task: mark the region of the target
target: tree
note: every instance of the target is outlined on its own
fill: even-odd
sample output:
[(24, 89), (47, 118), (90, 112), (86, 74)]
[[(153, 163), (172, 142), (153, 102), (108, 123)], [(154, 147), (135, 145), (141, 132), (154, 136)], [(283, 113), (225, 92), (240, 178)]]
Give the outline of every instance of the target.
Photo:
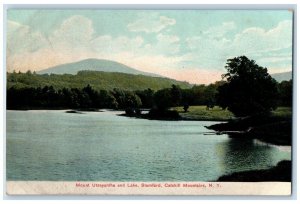
[(127, 92), (125, 96), (125, 108), (132, 108), (130, 109), (138, 108), (142, 105), (141, 98), (140, 100), (139, 96), (134, 93), (130, 92)]
[(118, 108), (121, 109), (125, 109), (126, 107), (126, 95), (125, 91), (115, 88), (111, 93), (114, 97), (115, 98), (118, 105)]
[(136, 91), (135, 94), (138, 95), (141, 100), (142, 104), (142, 107), (145, 108), (152, 108), (154, 103), (153, 99), (154, 93), (155, 92), (151, 89), (149, 88), (147, 89), (142, 91), (140, 90)]
[(278, 84), (280, 100), (280, 105), (283, 106), (292, 106), (292, 94), (293, 90), (292, 87), (293, 83), (292, 85), (292, 80), (288, 80), (290, 81), (282, 81), (282, 82)]
[(26, 75), (32, 75), (31, 69), (30, 71), (29, 69), (26, 73)]
[(188, 103), (185, 103), (183, 107), (185, 113), (186, 112), (187, 112), (189, 107)]
[(154, 101), (156, 106), (158, 110), (163, 111), (167, 110), (169, 108), (173, 105), (171, 92), (170, 89), (160, 89), (162, 90), (158, 90), (154, 95)]
[(191, 100), (190, 104), (195, 105), (204, 105), (205, 103), (204, 90), (205, 92), (206, 86), (204, 85), (194, 85), (191, 90)]
[(136, 114), (140, 114), (140, 112), (139, 108), (142, 104), (141, 100), (138, 95), (135, 95), (137, 94), (131, 92), (127, 92), (125, 96), (125, 113), (128, 115), (132, 115), (136, 113)]
[(174, 106), (179, 106), (182, 98), (182, 95), (180, 87), (173, 84), (171, 90), (171, 99), (173, 104), (171, 105)]
[(208, 111), (210, 107), (211, 108), (213, 109), (215, 105), (215, 97), (217, 90), (216, 85), (212, 84), (208, 85), (204, 91), (203, 95), (204, 95), (205, 106), (206, 104)]
[(88, 95), (86, 96), (87, 100), (90, 100), (87, 102), (87, 106), (89, 107), (96, 108), (98, 107), (98, 104), (96, 103), (98, 96), (97, 92), (94, 90), (93, 89), (90, 85), (89, 83), (87, 86), (82, 89), (83, 94), (84, 94)]
[(118, 109), (118, 104), (116, 99), (113, 95), (113, 94), (105, 90), (100, 90), (96, 102), (100, 108), (107, 108)]
[(228, 82), (223, 85), (219, 86), (218, 91), (217, 97), (218, 103), (223, 109), (227, 108), (233, 113), (237, 116), (248, 116), (257, 114), (270, 112), (270, 111), (275, 109), (277, 105), (278, 95), (277, 83), (268, 73), (267, 69), (257, 65), (255, 61), (249, 59), (245, 56), (242, 56), (231, 59), (228, 59), (225, 68), (227, 69), (227, 73), (221, 76)]

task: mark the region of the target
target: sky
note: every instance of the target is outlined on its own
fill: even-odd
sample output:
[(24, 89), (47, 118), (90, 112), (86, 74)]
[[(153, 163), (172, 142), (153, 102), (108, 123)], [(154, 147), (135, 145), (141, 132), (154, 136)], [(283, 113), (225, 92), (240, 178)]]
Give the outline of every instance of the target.
[(7, 43), (6, 56), (7, 71), (37, 71), (61, 64), (74, 62), (89, 58), (107, 59), (119, 62), (138, 70), (154, 73), (171, 78), (196, 84), (209, 84), (221, 79), (221, 75), (226, 72), (226, 60), (235, 57), (244, 55), (256, 61), (258, 65), (268, 68), (269, 73), (292, 71), (292, 36), (293, 12), (286, 10), (73, 10), (41, 10), (9, 9), (7, 13), (6, 37)]

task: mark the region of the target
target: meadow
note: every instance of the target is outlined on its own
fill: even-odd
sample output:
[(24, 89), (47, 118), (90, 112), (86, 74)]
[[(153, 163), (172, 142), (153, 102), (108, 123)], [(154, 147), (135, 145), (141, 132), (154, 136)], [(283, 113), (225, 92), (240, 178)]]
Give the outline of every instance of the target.
[[(235, 119), (235, 116), (231, 112), (226, 109), (227, 110), (224, 110), (218, 106), (215, 106), (212, 110), (212, 108), (207, 109), (207, 107), (203, 105), (204, 106), (190, 106), (187, 112), (184, 112), (183, 107), (175, 107), (171, 109), (179, 112), (180, 116), (184, 119), (189, 120), (210, 121), (227, 121), (233, 119)], [(277, 109), (271, 112), (271, 115), (274, 116), (278, 117), (291, 118), (292, 114), (292, 108), (290, 107), (278, 107)]]

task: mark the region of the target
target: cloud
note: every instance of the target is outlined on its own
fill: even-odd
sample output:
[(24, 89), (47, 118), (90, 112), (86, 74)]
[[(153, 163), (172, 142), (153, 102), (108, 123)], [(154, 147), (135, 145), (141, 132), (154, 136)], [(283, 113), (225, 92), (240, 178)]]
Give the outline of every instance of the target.
[(30, 29), (30, 27), (25, 25), (20, 24), (14, 21), (8, 20), (7, 23), (7, 54), (9, 55), (19, 53), (21, 53), (25, 51), (30, 51), (32, 52), (37, 50), (48, 45), (47, 39), (39, 32), (36, 32)]
[(283, 62), (288, 62), (286, 61), (290, 62), (292, 60), (292, 56), (287, 56), (289, 57), (268, 57), (259, 59), (260, 62), (274, 63)]
[(94, 32), (93, 26), (91, 20), (83, 16), (75, 15), (63, 21), (60, 26), (47, 37), (38, 32), (32, 30), (29, 26), (23, 25), (13, 21), (8, 20), (7, 39), (7, 69), (11, 71), (16, 70), (26, 71), (30, 69), (33, 70), (38, 70), (64, 63), (70, 62), (83, 58), (80, 56), (85, 56), (85, 53), (90, 51), (90, 41), (92, 40)]
[[(7, 40), (7, 59), (8, 71), (17, 70), (15, 71), (39, 70), (60, 64), (77, 61), (88, 58), (94, 58), (114, 60), (140, 70), (154, 73), (180, 80), (185, 80), (194, 83), (208, 83), (215, 80), (219, 80), (219, 76), (225, 71), (224, 66), (228, 58), (244, 55), (257, 61), (259, 65), (280, 70), (286, 70), (291, 67), (292, 39), (292, 21), (282, 21), (270, 29), (255, 27), (248, 28), (238, 32), (234, 22), (225, 22), (219, 25), (210, 27), (200, 35), (183, 38), (180, 34), (172, 32), (164, 32), (177, 22), (175, 20), (155, 13), (149, 13), (149, 15), (143, 16), (138, 20), (128, 25), (128, 29), (134, 32), (126, 36), (125, 34), (116, 36), (110, 35), (99, 35), (95, 32), (93, 22), (88, 18), (78, 15), (72, 16), (64, 20), (59, 26), (46, 36), (26, 26), (13, 21), (8, 21)], [(151, 38), (147, 38), (146, 33), (152, 33)]]
[[(237, 53), (241, 53), (248, 56), (252, 57), (262, 66), (269, 68), (275, 68), (279, 70), (285, 69), (289, 66), (291, 70), (292, 66), (292, 21), (287, 20), (279, 22), (277, 26), (271, 29), (267, 30), (261, 28), (255, 27), (249, 28), (236, 35), (233, 41), (233, 50)], [(260, 57), (255, 55), (260, 54)], [(271, 57), (265, 57), (269, 55)]]
[(128, 52), (137, 52), (144, 42), (144, 40), (142, 37), (138, 36), (131, 38), (124, 36), (119, 36), (114, 38), (109, 35), (105, 35), (103, 36), (99, 36), (93, 40), (92, 39), (91, 44), (90, 46), (92, 50), (94, 50), (99, 53), (109, 53)]
[(210, 61), (219, 57), (223, 55), (224, 51), (226, 52), (226, 49), (231, 46), (231, 40), (226, 38), (225, 35), (226, 34), (231, 31), (235, 30), (236, 26), (234, 22), (224, 22), (220, 25), (211, 27), (202, 33), (203, 34), (198, 36), (188, 37), (186, 40), (187, 45), (191, 51), (196, 53), (197, 54), (201, 54), (201, 56), (197, 55), (199, 57), (203, 56), (204, 60), (208, 60)]
[(159, 42), (170, 44), (179, 42), (180, 40), (178, 36), (172, 35), (165, 35), (160, 33), (160, 34), (157, 35), (157, 38)]
[(236, 26), (234, 22), (223, 22), (222, 25), (210, 27), (210, 28), (202, 33), (205, 35), (207, 36), (205, 37), (218, 38), (223, 37), (226, 33), (230, 32), (236, 29)]
[[(163, 56), (169, 52), (173, 53), (178, 50), (179, 42), (179, 38), (174, 35), (168, 35), (158, 34), (154, 43), (148, 46), (144, 43), (144, 39), (140, 36), (126, 37), (128, 36), (119, 36), (113, 37), (110, 35), (96, 35), (91, 20), (85, 17), (76, 15), (64, 20), (59, 27), (50, 34), (47, 38), (41, 35), (46, 43), (38, 43), (39, 47), (36, 50), (25, 48), (20, 51), (20, 54), (14, 53), (9, 54), (7, 62), (8, 66), (8, 70), (12, 71), (13, 69), (22, 71), (33, 70), (39, 70), (60, 64), (76, 61), (88, 58), (98, 58), (114, 60), (142, 70), (157, 73), (169, 67), (172, 67), (181, 61), (180, 57), (171, 57)], [(16, 24), (23, 29), (22, 35), (15, 35), (14, 23), (9, 30), (10, 42), (16, 41), (20, 42), (24, 39), (28, 39), (31, 36), (38, 36), (27, 26)], [(36, 39), (32, 39), (29, 43), (34, 46)], [(169, 23), (166, 19), (162, 18), (164, 23)]]
[[(291, 62), (292, 50), (292, 21), (281, 21), (274, 27), (268, 30), (257, 27), (253, 27), (245, 29), (234, 35), (233, 38), (226, 38), (226, 32), (231, 31), (235, 27), (233, 23), (223, 23), (221, 27), (213, 27), (202, 35), (187, 38), (186, 43), (190, 50), (189, 57), (195, 64), (197, 63), (203, 67), (222, 70), (228, 58), (244, 55), (254, 59), (263, 66), (270, 68), (276, 67), (278, 70), (278, 63), (275, 67), (275, 63), (284, 62), (286, 63), (279, 66), (285, 66), (289, 65), (292, 66)], [(217, 29), (222, 31), (220, 33), (215, 35), (216, 37), (206, 37), (212, 33), (217, 33)], [(279, 57), (284, 55), (284, 58)]]
[(128, 29), (133, 32), (138, 32), (153, 33), (157, 33), (161, 31), (167, 27), (176, 24), (176, 20), (165, 16), (161, 16), (157, 13), (147, 13), (139, 18), (139, 19), (132, 23), (129, 23), (127, 26)]
[(82, 49), (84, 47), (89, 46), (89, 44), (92, 39), (94, 34), (94, 30), (93, 25), (91, 20), (83, 16), (77, 15), (75, 15), (63, 21), (59, 28), (53, 32), (49, 39), (53, 45), (62, 46), (60, 47), (72, 46), (72, 48), (78, 48)]
[(154, 55), (156, 54), (168, 56), (171, 55), (178, 54), (180, 49), (180, 39), (178, 36), (174, 35), (167, 35), (159, 33), (156, 37), (156, 42), (154, 42), (151, 44), (149, 43), (145, 45), (143, 50), (142, 50), (144, 54), (148, 54)]
[(291, 47), (292, 45), (292, 21), (286, 20), (288, 21), (282, 21), (274, 28), (267, 30), (261, 28), (255, 27), (248, 28), (243, 31), (235, 36), (233, 43), (236, 49), (241, 48), (247, 53), (260, 52), (265, 52), (274, 51)]

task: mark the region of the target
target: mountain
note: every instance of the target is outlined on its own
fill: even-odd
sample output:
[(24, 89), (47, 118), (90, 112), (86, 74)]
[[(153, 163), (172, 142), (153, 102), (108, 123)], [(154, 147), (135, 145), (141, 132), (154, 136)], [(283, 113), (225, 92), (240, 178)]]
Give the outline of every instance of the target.
[(22, 88), (52, 86), (57, 90), (65, 88), (82, 88), (88, 85), (92, 86), (96, 90), (106, 90), (108, 91), (117, 88), (117, 89), (133, 91), (138, 90), (144, 90), (149, 88), (153, 90), (157, 90), (165, 88), (171, 88), (172, 84), (178, 85), (183, 89), (190, 88), (193, 86), (187, 82), (182, 82), (167, 78), (158, 77), (154, 77), (142, 75), (128, 74), (116, 72), (88, 71), (79, 71), (76, 75), (66, 74), (56, 74), (46, 75), (48, 74), (41, 75), (37, 74), (15, 73), (7, 73), (7, 88), (13, 87), (17, 89)]
[(284, 81), (290, 81), (288, 80), (292, 79), (292, 72), (290, 71), (291, 72), (286, 72), (271, 74), (271, 75), (275, 80), (279, 82)]
[(91, 59), (86, 59), (81, 61), (70, 63), (60, 65), (48, 68), (37, 72), (39, 74), (75, 74), (79, 71), (88, 70), (95, 71), (114, 72), (118, 72), (137, 75), (156, 76), (160, 76), (155, 74), (140, 71), (120, 63), (113, 61), (100, 59), (96, 59), (90, 58)]

